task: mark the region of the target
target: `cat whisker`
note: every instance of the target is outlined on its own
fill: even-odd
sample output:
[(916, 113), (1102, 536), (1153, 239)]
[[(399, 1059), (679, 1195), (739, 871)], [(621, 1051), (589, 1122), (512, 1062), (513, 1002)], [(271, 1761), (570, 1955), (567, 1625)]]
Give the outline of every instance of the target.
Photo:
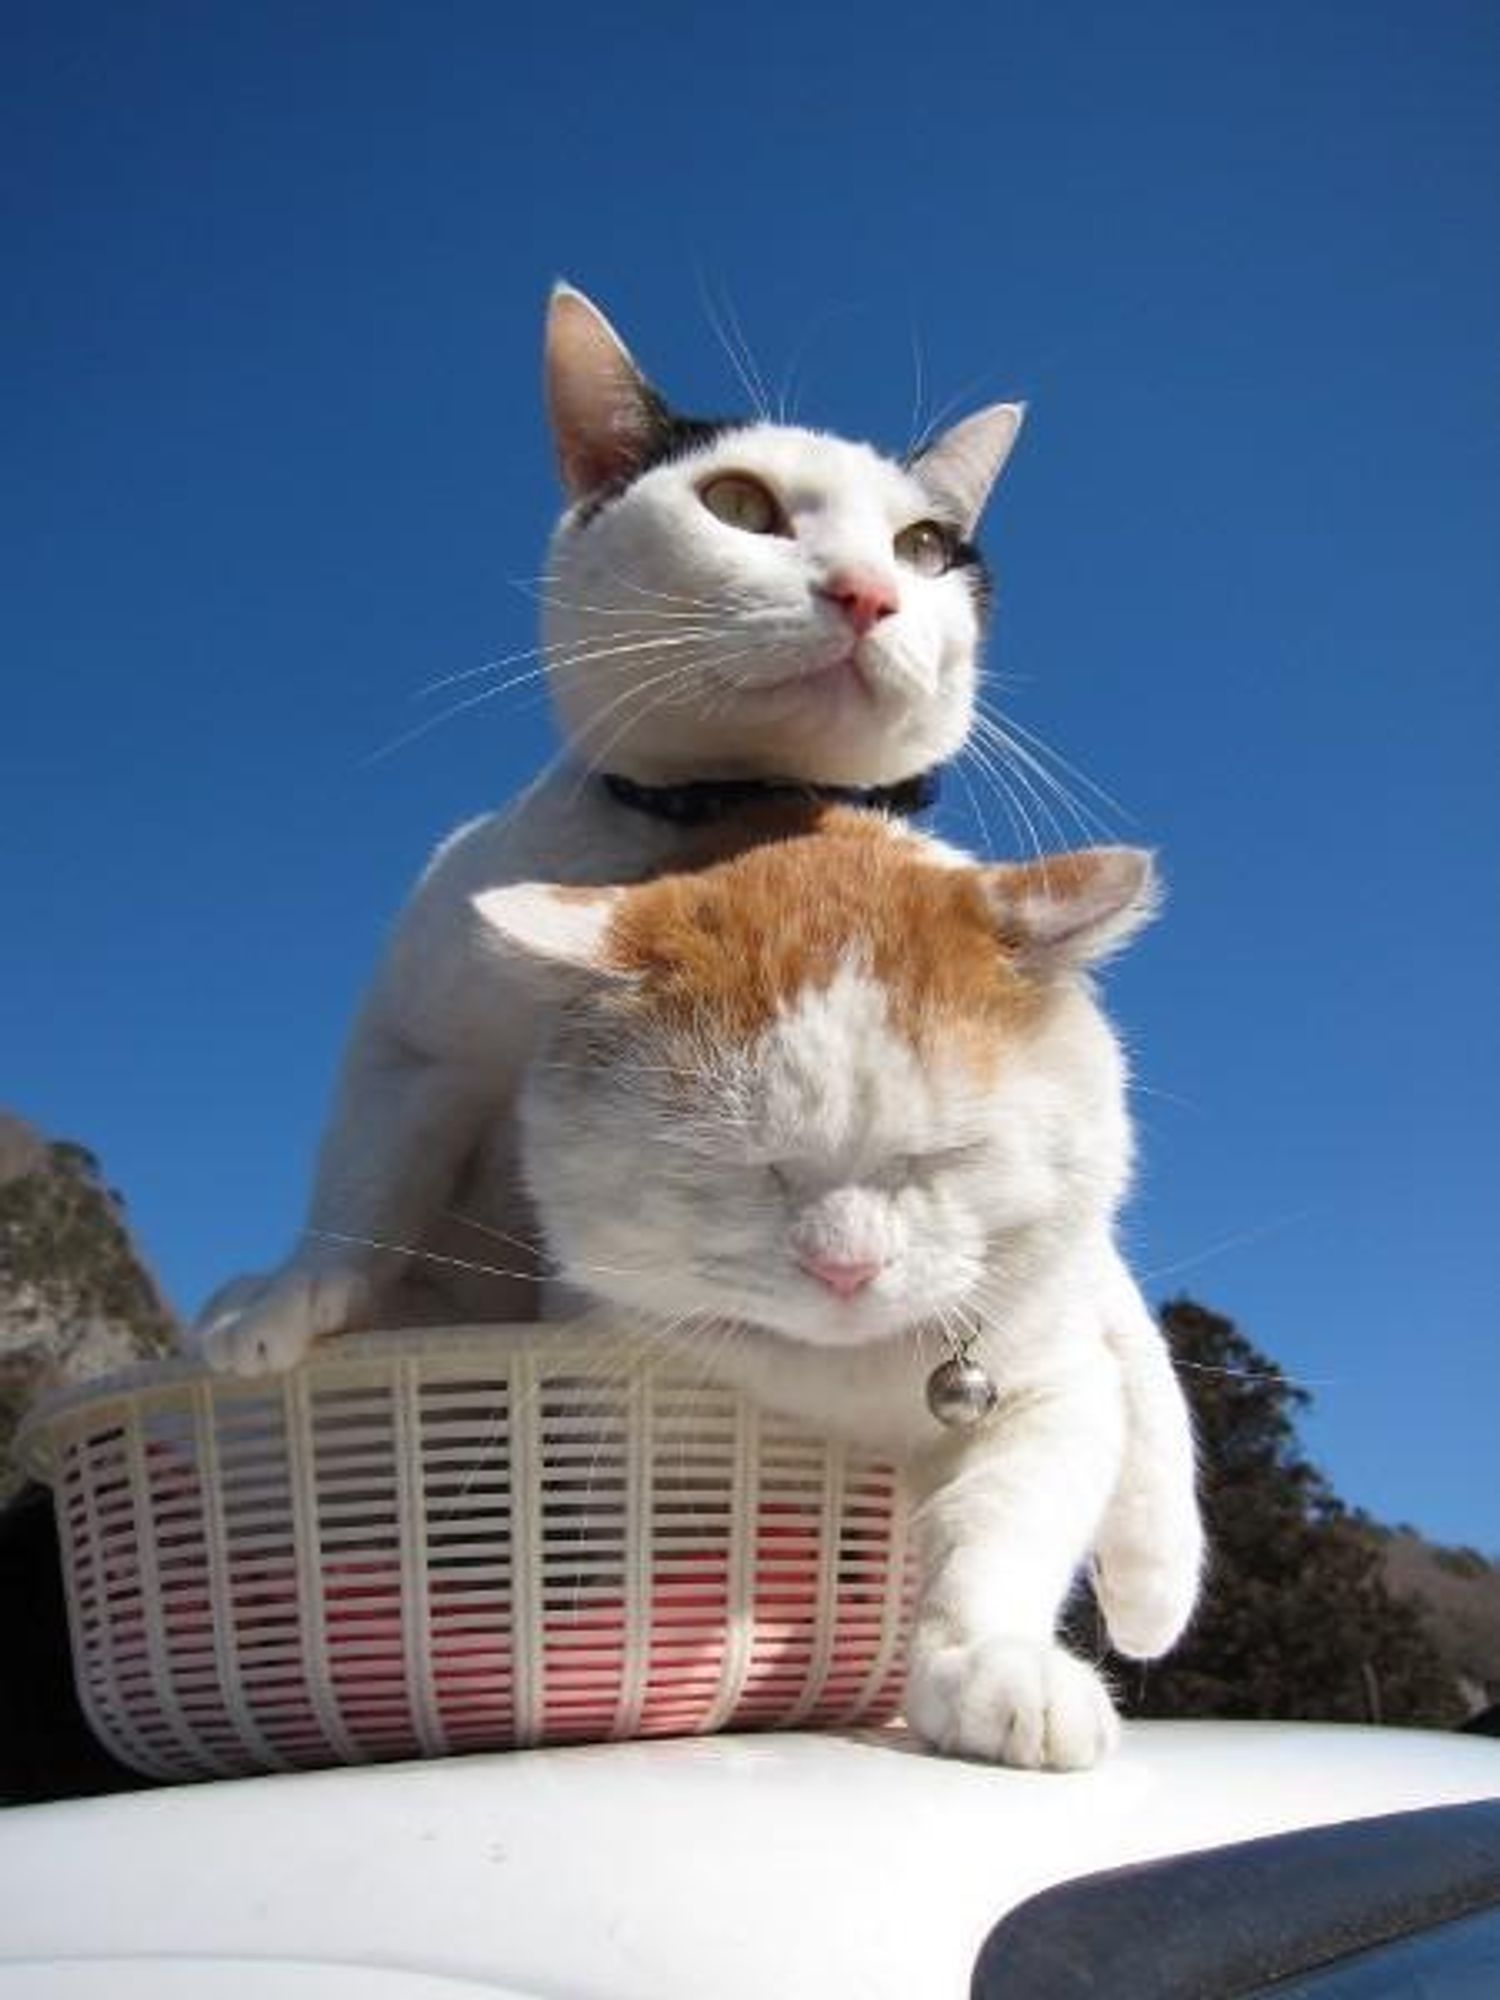
[(487, 674), (498, 672), (527, 660), (544, 661), (544, 649), (539, 643), (428, 681), (413, 691), (412, 700), (426, 699), (451, 687)]
[(1153, 1283), (1196, 1267), (1213, 1259), (1280, 1233), (1288, 1228), (1312, 1219), (1318, 1212), (1314, 1209), (1304, 1209), (1283, 1215), (1235, 1232), (1211, 1244), (1204, 1249), (1142, 1272), (1143, 1280)]
[(666, 604), (684, 608), (690, 612), (706, 612), (721, 611), (725, 608), (722, 603), (674, 592), (668, 592), (650, 588), (610, 567), (603, 572), (620, 586), (636, 595)]
[[(478, 1442), (478, 1452), (451, 1501), (443, 1507), (429, 1507), (430, 1516), (449, 1519), (457, 1513), (484, 1468), (488, 1450), (498, 1438), (502, 1428), (517, 1415), (528, 1415), (537, 1408), (542, 1386), (534, 1382), (524, 1395), (517, 1400), (512, 1414), (498, 1409), (487, 1433)], [(635, 1339), (626, 1332), (607, 1345), (600, 1343), (596, 1357), (598, 1364), (590, 1378), (603, 1388), (616, 1387), (627, 1379), (641, 1344), (640, 1332), (634, 1329)], [(592, 1492), (598, 1464), (608, 1435), (601, 1437), (586, 1483), (586, 1491)]]
[(987, 820), (974, 787), (970, 781), (962, 758), (955, 761), (953, 767), (963, 787), (980, 830), (983, 852), (992, 855), (995, 851)]
[(1110, 832), (1064, 785), (981, 706), (974, 714), (973, 746), (986, 745), (1026, 793), (1062, 847), (1071, 843), (1053, 811), (1054, 803), (1062, 808), (1077, 825), (1085, 841)]
[(535, 601), (550, 608), (611, 620), (624, 618), (649, 620), (668, 626), (683, 622), (699, 622), (704, 615), (721, 611), (726, 608), (722, 605), (698, 604), (683, 599), (683, 608), (667, 610), (648, 605), (632, 605), (627, 608), (593, 604), (538, 593)]
[(630, 629), (608, 635), (596, 634), (573, 642), (540, 644), (432, 680), (413, 692), (413, 699), (423, 699), (453, 686), (531, 659), (539, 662), (538, 666), (506, 683), (511, 686), (568, 663), (574, 655), (603, 647), (611, 648), (626, 642), (639, 642), (642, 649), (673, 642), (686, 635), (671, 634), (663, 635), (643, 629)]
[(736, 377), (760, 421), (771, 422), (770, 399), (726, 292), (722, 318), (709, 292), (701, 270), (698, 279), (700, 300), (711, 328), (730, 362)]
[(538, 1274), (534, 1271), (523, 1272), (432, 1250), (418, 1244), (408, 1244), (368, 1236), (323, 1229), (308, 1228), (302, 1234), (311, 1240), (355, 1246), (484, 1275), (534, 1282)]
[(1339, 1378), (1303, 1378), (1291, 1376), (1278, 1369), (1267, 1371), (1234, 1368), (1193, 1362), (1174, 1354), (1170, 1358), (1175, 1369), (1210, 1375), (1222, 1378), (1261, 1382), (1308, 1392), (1341, 1386)]
[(1117, 837), (1113, 827), (1083, 801), (1005, 727), (981, 708), (974, 716), (975, 734), (991, 746), (1039, 801), (1044, 792), (1057, 802), (1076, 825), (1085, 842), (1097, 839), (1111, 840)]
[(360, 760), (362, 767), (366, 768), (382, 762), (461, 715), (498, 698), (509, 691), (507, 684), (485, 689), (454, 704), (395, 737)]
[[(1035, 784), (1023, 765), (996, 745), (985, 743), (984, 731), (976, 734), (975, 748), (978, 755), (987, 752), (1005, 771), (1017, 800), (1026, 802), (1028, 819), (1040, 826), (1045, 836), (1046, 849), (1062, 852), (1077, 844), (1080, 834), (1085, 845), (1092, 836), (1085, 822), (1079, 821), (1076, 832), (1065, 824), (1048, 795)], [(1039, 844), (1039, 858), (1043, 850)]]
[[(462, 699), (397, 736), (362, 760), (366, 766), (380, 762), (461, 715), (511, 692), (526, 682), (589, 669), (597, 669), (603, 662), (641, 652), (658, 652), (663, 649), (698, 643), (698, 634), (670, 634), (622, 642), (597, 642), (589, 651), (580, 646), (565, 656), (551, 654), (541, 665)], [(474, 676), (471, 670), (460, 678)]]
[(510, 586), (535, 601), (567, 610), (580, 610), (598, 615), (612, 617), (634, 615), (651, 618), (676, 616), (676, 612), (659, 612), (653, 608), (653, 603), (669, 605), (691, 613), (713, 612), (724, 608), (722, 604), (681, 593), (654, 589), (626, 576), (611, 566), (603, 566), (598, 572), (634, 594), (651, 601), (627, 613), (617, 606), (596, 606), (547, 594), (563, 584), (565, 577), (554, 573), (544, 573), (534, 578), (509, 578)]
[(797, 408), (802, 385), (800, 379), (809, 351), (833, 321), (852, 317), (857, 320), (863, 316), (864, 308), (855, 302), (848, 301), (827, 306), (815, 313), (792, 347), (791, 354), (779, 384), (776, 401), (777, 421), (784, 425), (795, 425), (799, 422)]
[(971, 737), (962, 754), (977, 766), (1003, 804), (1018, 845), (1039, 858), (1044, 849), (1024, 804), (1017, 797), (1003, 768), (996, 765), (978, 740)]
[(966, 1310), (963, 1302), (955, 1300), (946, 1302), (937, 1308), (937, 1314), (944, 1337), (949, 1342), (950, 1352), (959, 1352), (980, 1335), (982, 1323), (977, 1314)]
[(980, 395), (995, 379), (998, 371), (996, 365), (980, 370), (932, 412), (921, 432), (906, 454), (906, 463), (910, 463), (931, 445), (951, 416), (965, 404), (977, 401)]
[[(679, 691), (689, 692), (701, 678), (701, 660), (681, 662), (626, 689), (576, 733), (574, 748), (584, 756), (586, 765), (572, 796), (576, 799), (590, 771), (605, 768), (614, 746), (649, 714)], [(607, 740), (599, 743), (590, 741), (623, 707), (627, 710)], [(631, 712), (627, 706), (633, 700), (642, 704), (637, 712)], [(652, 699), (653, 692), (664, 687), (667, 692)]]
[(999, 715), (981, 697), (977, 705), (981, 713), (1013, 735), (1029, 744), (1038, 758), (1051, 760), (1063, 772), (1096, 797), (1101, 805), (1128, 821), (1134, 818), (1127, 808), (1108, 791), (1079, 767), (1072, 763), (1049, 742), (1020, 722), (1013, 714)]
[(1099, 838), (1112, 838), (1112, 831), (1098, 816), (1082, 805), (1021, 747), (1008, 737), (984, 716), (975, 715), (975, 742), (985, 742), (1005, 765), (1045, 819), (1059, 846), (1071, 845), (1074, 837), (1062, 826), (1053, 808), (1056, 803), (1068, 816), (1085, 844)]
[[(557, 1273), (560, 1268), (548, 1253), (547, 1262), (552, 1269), (523, 1271), (432, 1249), (425, 1246), (330, 1230), (308, 1229), (303, 1234), (310, 1239), (366, 1248), (407, 1258), (417, 1262), (434, 1264), (479, 1275), (533, 1282)], [(611, 1276), (650, 1277), (656, 1275), (656, 1267), (651, 1265), (634, 1266), (598, 1264), (574, 1259), (571, 1266), (574, 1270)], [(469, 1225), (488, 1234), (499, 1234), (466, 1217)]]
[[(606, 768), (613, 749), (640, 721), (661, 703), (651, 698), (654, 690), (679, 683), (683, 675), (696, 671), (690, 663), (677, 665), (624, 690), (574, 733), (573, 749), (580, 761), (580, 773), (569, 796), (569, 804), (575, 803), (592, 774)], [(616, 716), (619, 722), (605, 737), (604, 730)], [(640, 705), (634, 709), (630, 706), (633, 701)]]
[(552, 1261), (542, 1245), (540, 1238), (523, 1238), (502, 1230), (476, 1216), (466, 1214), (456, 1208), (449, 1208), (443, 1211), (445, 1218), (467, 1228), (471, 1228), (491, 1239), (505, 1244), (522, 1252)]
[(1181, 1109), (1200, 1114), (1204, 1107), (1200, 1101), (1146, 1082), (1134, 1073), (1130, 1079), (1130, 1089), (1133, 1095), (1142, 1095), (1152, 1097)]
[(918, 331), (914, 323), (910, 329), (910, 340), (913, 375), (913, 394), (910, 429), (903, 457), (908, 463), (916, 455), (917, 443), (926, 430), (923, 414), (926, 397), (923, 357)]

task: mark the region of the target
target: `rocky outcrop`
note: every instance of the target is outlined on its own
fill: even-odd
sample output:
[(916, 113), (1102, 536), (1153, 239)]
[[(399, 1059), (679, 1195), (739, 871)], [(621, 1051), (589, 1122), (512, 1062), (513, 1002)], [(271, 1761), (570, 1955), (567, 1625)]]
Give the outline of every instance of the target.
[(173, 1316), (129, 1235), (121, 1199), (104, 1181), (96, 1158), (81, 1145), (49, 1139), (12, 1114), (0, 1110), (0, 1500), (21, 1483), (9, 1450), (15, 1423), (36, 1395), (160, 1354), (171, 1344)]

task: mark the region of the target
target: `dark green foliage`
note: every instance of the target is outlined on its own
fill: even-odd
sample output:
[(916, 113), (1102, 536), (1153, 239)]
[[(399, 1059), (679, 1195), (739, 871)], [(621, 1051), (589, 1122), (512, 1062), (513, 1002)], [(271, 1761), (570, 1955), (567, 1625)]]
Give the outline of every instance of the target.
[(1223, 1317), (1181, 1298), (1164, 1306), (1160, 1317), (1195, 1415), (1202, 1466), (1202, 1485), (1212, 1558), (1204, 1601), (1188, 1638), (1168, 1661), (1147, 1667), (1119, 1662), (1118, 1678), (1128, 1712), (1158, 1716), (1267, 1717), (1448, 1725), (1460, 1720), (1465, 1706), (1455, 1680), (1416, 1607), (1393, 1596), (1384, 1579), (1383, 1537), (1371, 1522), (1343, 1505), (1298, 1446), (1295, 1419), (1311, 1400)]

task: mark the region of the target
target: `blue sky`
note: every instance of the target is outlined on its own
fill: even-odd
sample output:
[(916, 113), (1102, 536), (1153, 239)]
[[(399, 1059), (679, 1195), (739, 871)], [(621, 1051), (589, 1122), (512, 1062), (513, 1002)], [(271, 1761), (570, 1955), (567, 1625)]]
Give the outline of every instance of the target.
[[(294, 1230), (329, 1079), (353, 1001), (396, 900), (441, 832), (508, 794), (550, 747), (546, 712), (523, 692), (372, 758), (425, 714), (418, 688), (531, 642), (531, 577), (557, 500), (537, 392), (540, 308), (559, 271), (595, 293), (677, 401), (723, 411), (741, 399), (704, 301), (732, 305), (766, 376), (794, 381), (804, 420), (903, 444), (915, 407), (1024, 395), (1032, 417), (986, 528), (1001, 587), (989, 692), (1118, 800), (1108, 831), (1159, 846), (1173, 891), (1167, 916), (1110, 981), (1139, 1064), (1144, 1173), (1128, 1236), (1153, 1296), (1191, 1287), (1317, 1390), (1306, 1437), (1347, 1499), (1500, 1552), (1496, 987), (1500, 979), (1500, 660), (1500, 17), (1486, 0), (1097, 5), (767, 10), (444, 7), (77, 5), (11, 9), (4, 79), (3, 547), (0, 740), (0, 1101), (100, 1151), (176, 1301), (277, 1256)], [(977, 832), (952, 784), (951, 830)]]

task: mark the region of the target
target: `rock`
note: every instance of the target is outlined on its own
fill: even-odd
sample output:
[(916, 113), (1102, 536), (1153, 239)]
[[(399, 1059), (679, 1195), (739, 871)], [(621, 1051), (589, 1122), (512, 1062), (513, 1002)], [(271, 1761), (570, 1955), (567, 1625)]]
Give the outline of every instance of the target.
[(104, 1181), (96, 1158), (79, 1144), (49, 1140), (16, 1115), (0, 1110), (0, 1499), (11, 1497), (22, 1481), (9, 1452), (16, 1421), (37, 1395), (161, 1354), (172, 1344), (175, 1321), (131, 1238), (120, 1198)]

